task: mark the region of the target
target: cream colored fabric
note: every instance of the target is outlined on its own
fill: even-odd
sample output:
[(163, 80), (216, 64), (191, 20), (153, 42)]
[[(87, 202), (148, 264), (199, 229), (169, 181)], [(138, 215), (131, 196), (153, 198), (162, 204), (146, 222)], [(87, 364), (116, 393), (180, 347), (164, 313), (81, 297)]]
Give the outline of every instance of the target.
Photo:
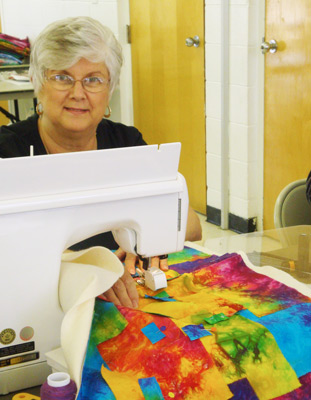
[(61, 328), (61, 345), (71, 378), (72, 378), (80, 388), (82, 370), (93, 314), (95, 297), (106, 291), (123, 275), (124, 267), (118, 258), (108, 249), (101, 247), (94, 247), (89, 249), (77, 252), (63, 253), (59, 284), (59, 300), (62, 308), (65, 314)]

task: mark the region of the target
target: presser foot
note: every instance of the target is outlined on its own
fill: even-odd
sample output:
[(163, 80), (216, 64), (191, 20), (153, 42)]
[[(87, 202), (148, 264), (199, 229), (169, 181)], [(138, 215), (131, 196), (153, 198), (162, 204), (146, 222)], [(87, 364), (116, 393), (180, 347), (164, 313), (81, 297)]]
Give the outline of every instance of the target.
[(140, 285), (145, 286), (154, 291), (167, 287), (167, 281), (165, 273), (163, 271), (156, 267), (151, 267), (143, 272), (137, 268), (136, 270), (140, 276), (140, 278), (136, 281)]

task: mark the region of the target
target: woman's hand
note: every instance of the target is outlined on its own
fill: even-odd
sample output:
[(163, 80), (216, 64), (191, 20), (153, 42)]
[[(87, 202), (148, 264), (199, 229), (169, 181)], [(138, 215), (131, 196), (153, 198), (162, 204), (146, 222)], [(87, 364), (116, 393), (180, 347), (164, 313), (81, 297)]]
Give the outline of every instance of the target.
[(138, 308), (138, 300), (139, 298), (135, 282), (126, 268), (125, 269), (124, 274), (118, 280), (111, 288), (99, 297), (103, 299), (112, 302), (117, 305), (121, 305), (127, 307), (134, 308)]
[[(132, 253), (127, 253), (120, 248), (114, 253), (118, 256), (118, 257), (125, 265), (125, 269), (129, 271), (131, 273), (130, 274), (134, 275), (136, 271), (136, 266), (139, 266), (140, 269), (142, 269), (142, 261), (138, 259), (137, 255), (131, 254)], [(168, 265), (167, 256), (163, 258), (163, 256), (159, 256), (157, 257), (152, 257), (151, 260), (151, 267), (157, 267), (164, 271), (168, 271)]]
[[(139, 258), (136, 255), (127, 253), (120, 248), (116, 250), (115, 254), (125, 265), (125, 269), (124, 273), (113, 286), (99, 297), (103, 299), (115, 303), (113, 304), (134, 308), (138, 308), (138, 302), (139, 298), (135, 282), (131, 275), (131, 274), (135, 275), (136, 270), (135, 270), (137, 263), (140, 268), (142, 268), (142, 261), (137, 259)], [(168, 266), (167, 257), (161, 259), (161, 255), (160, 257), (152, 257), (151, 262), (151, 267), (155, 266), (159, 268), (164, 271), (168, 270)]]

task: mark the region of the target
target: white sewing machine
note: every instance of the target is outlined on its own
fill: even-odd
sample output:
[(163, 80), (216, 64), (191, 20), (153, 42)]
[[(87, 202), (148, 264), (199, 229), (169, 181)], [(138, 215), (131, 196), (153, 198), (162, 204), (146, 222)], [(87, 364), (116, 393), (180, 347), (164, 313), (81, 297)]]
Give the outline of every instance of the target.
[[(147, 146), (74, 153), (7, 159), (0, 159), (1, 196), (0, 201), (0, 277), (1, 281), (0, 304), (0, 394), (41, 384), (50, 372), (44, 354), (60, 345), (60, 328), (63, 316), (58, 297), (58, 282), (62, 252), (73, 244), (98, 233), (112, 230), (120, 246), (127, 251), (134, 252), (144, 257), (180, 251), (184, 245), (188, 208), (188, 198), (185, 180), (178, 172), (180, 143), (172, 143), (159, 146)], [(28, 386), (21, 382), (27, 381)]]

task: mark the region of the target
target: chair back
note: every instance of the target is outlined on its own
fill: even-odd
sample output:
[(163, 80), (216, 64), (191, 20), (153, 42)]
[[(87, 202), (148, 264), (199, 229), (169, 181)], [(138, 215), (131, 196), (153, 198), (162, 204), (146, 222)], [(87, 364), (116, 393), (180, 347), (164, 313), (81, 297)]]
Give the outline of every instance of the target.
[(274, 220), (275, 228), (280, 228), (299, 225), (311, 225), (311, 206), (308, 201), (306, 197), (306, 179), (300, 179), (289, 184), (281, 191), (277, 199), (274, 210)]

